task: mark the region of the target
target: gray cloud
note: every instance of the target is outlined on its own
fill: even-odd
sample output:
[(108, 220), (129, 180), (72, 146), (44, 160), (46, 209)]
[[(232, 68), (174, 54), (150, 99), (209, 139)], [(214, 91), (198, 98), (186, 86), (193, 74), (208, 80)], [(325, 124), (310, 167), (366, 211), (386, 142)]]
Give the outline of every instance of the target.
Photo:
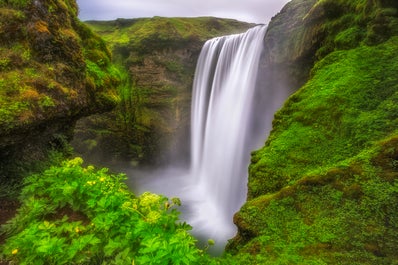
[(118, 18), (126, 18), (149, 17), (155, 16), (178, 17), (213, 16), (219, 17), (232, 18), (244, 21), (258, 23), (268, 23), (271, 17), (278, 13), (280, 10), (289, 0), (77, 0), (80, 8), (80, 18), (83, 20), (110, 20)]

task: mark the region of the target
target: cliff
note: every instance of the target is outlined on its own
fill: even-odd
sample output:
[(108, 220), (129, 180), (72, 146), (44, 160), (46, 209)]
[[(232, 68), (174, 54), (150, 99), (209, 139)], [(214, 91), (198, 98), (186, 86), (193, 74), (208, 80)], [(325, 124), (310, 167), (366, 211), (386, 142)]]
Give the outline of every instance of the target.
[(0, 2), (0, 179), (13, 177), (12, 172), (18, 169), (24, 163), (43, 160), (48, 150), (60, 148), (70, 139), (75, 121), (82, 116), (109, 110), (116, 105), (117, 99), (115, 88), (119, 81), (118, 71), (110, 64), (111, 55), (103, 41), (77, 19), (78, 8), (75, 0), (55, 1), (50, 0), (28, 1), (18, 1), (11, 0)]
[[(276, 114), (273, 123), (273, 129), (264, 147), (253, 153), (249, 170), (248, 201), (233, 218), (239, 229), (237, 236), (229, 243), (228, 250), (239, 264), (393, 264), (398, 258), (395, 250), (397, 241), (398, 219), (396, 208), (398, 201), (397, 135), (398, 55), (398, 5), (396, 1), (368, 0), (346, 1), (326, 0), (314, 1), (292, 0), (272, 21), (265, 39), (267, 67), (281, 70), (280, 75), (288, 78), (286, 84), (297, 90)], [(281, 30), (287, 30), (281, 37), (277, 33)]]
[(99, 163), (119, 163), (119, 162), (154, 166), (172, 161), (179, 161), (185, 164), (189, 158), (190, 108), (192, 83), (198, 56), (205, 41), (213, 37), (245, 31), (254, 25), (233, 20), (208, 17), (194, 18), (172, 18), (155, 17), (136, 19), (120, 19), (113, 21), (88, 21), (87, 25), (104, 38), (112, 49), (114, 58), (114, 63), (118, 65), (123, 74), (124, 84), (119, 91), (121, 101), (116, 110), (106, 115), (95, 116), (79, 121), (73, 145), (77, 151), (90, 160)]

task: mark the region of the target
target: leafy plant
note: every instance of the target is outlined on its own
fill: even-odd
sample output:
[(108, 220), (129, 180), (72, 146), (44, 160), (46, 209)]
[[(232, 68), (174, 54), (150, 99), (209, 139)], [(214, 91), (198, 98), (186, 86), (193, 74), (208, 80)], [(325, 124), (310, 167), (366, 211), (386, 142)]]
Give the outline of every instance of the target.
[(40, 174), (36, 174), (27, 178), (21, 196), (22, 205), (14, 219), (2, 227), (2, 231), (8, 236), (6, 243), (1, 248), (3, 256), (7, 259), (20, 264), (197, 264), (207, 258), (202, 251), (195, 246), (196, 240), (189, 234), (190, 226), (179, 221), (179, 213), (176, 208), (181, 202), (175, 198), (170, 200), (160, 195), (147, 192), (138, 197), (131, 193), (124, 182), (126, 176), (122, 174), (117, 175), (109, 174), (106, 169), (97, 170), (92, 166), (82, 167), (83, 160), (79, 157), (65, 162), (59, 167), (54, 166)]

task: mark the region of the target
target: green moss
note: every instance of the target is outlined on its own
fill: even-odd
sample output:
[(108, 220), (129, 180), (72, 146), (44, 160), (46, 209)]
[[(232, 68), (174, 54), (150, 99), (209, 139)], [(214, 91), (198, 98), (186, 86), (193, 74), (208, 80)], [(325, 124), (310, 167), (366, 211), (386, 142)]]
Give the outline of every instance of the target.
[[(272, 195), (263, 195), (247, 202), (235, 217), (235, 221), (241, 229), (238, 247), (230, 245), (231, 251), (238, 251), (236, 258), (240, 264), (390, 264), (397, 258), (394, 246), (397, 240), (398, 218), (395, 212), (395, 206), (398, 202), (398, 182), (395, 178), (387, 182), (380, 173), (380, 168), (371, 162), (382, 153), (388, 150), (389, 156), (394, 156), (398, 153), (390, 148), (396, 143), (396, 136), (377, 143), (371, 150), (365, 151), (349, 166), (343, 169), (332, 169), (327, 173), (304, 178)], [(358, 163), (363, 165), (362, 170), (358, 170)]]
[(28, 6), (31, 2), (31, 0), (10, 0), (6, 1), (7, 4), (15, 8), (24, 8)]
[[(50, 119), (57, 115), (58, 106), (75, 105), (77, 100), (98, 106), (89, 109), (109, 108), (116, 104), (117, 98), (115, 90), (110, 89), (117, 86), (119, 79), (117, 70), (110, 63), (110, 53), (102, 39), (96, 35), (76, 18), (77, 6), (75, 1), (47, 1), (42, 3), (43, 7), (48, 9), (48, 17), (40, 17), (36, 7), (32, 7), (29, 12), (22, 8), (31, 1), (8, 1), (6, 7), (0, 9), (2, 15), (0, 21), (2, 44), (0, 50), (0, 83), (3, 88), (0, 93), (2, 113), (8, 113), (2, 117), (1, 122), (5, 130), (30, 124), (35, 122), (39, 119)], [(86, 88), (89, 92), (91, 101), (76, 97), (87, 97)], [(31, 27), (26, 27), (26, 23), (30, 23)], [(83, 71), (86, 66), (88, 71)], [(7, 33), (13, 32), (12, 36)], [(47, 20), (51, 20), (50, 24)]]
[(22, 1), (10, 0), (0, 2), (0, 160), (0, 182), (5, 179), (18, 178), (22, 175), (18, 173), (19, 164), (29, 165), (31, 160), (44, 160), (49, 149), (53, 148), (53, 141), (57, 142), (58, 134), (69, 140), (73, 123), (79, 117), (93, 113), (107, 111), (114, 107), (118, 101), (116, 89), (120, 80), (118, 70), (111, 64), (111, 55), (104, 41), (77, 19), (78, 8), (75, 0), (56, 1), (50, 0), (41, 1), (39, 6), (30, 1)]
[(344, 165), (346, 160), (357, 155), (365, 148), (369, 148), (375, 140), (383, 138), (396, 131), (398, 119), (397, 113), (398, 81), (395, 74), (398, 70), (397, 56), (398, 38), (393, 38), (385, 43), (377, 46), (364, 46), (347, 51), (340, 51), (332, 53), (321, 61), (314, 67), (311, 80), (299, 91), (290, 97), (283, 109), (276, 114), (274, 122), (274, 129), (265, 147), (253, 155), (253, 163), (249, 169), (252, 173), (249, 183), (250, 196), (254, 197), (258, 194), (276, 191), (288, 183), (299, 179), (304, 175), (315, 171), (322, 172), (339, 164)]
[(394, 209), (398, 201), (397, 147), (398, 123), (397, 111), (398, 81), (396, 74), (398, 70), (397, 57), (398, 41), (397, 32), (393, 25), (397, 22), (396, 4), (388, 1), (333, 1), (325, 0), (317, 2), (305, 18), (308, 23), (317, 23), (318, 37), (322, 39), (316, 54), (318, 62), (312, 68), (309, 79), (299, 90), (290, 97), (280, 111), (276, 113), (271, 134), (264, 147), (253, 153), (249, 173), (249, 199), (234, 219), (239, 228), (238, 236), (229, 244), (229, 252), (234, 254), (238, 264), (394, 264), (397, 259), (394, 246), (397, 241), (398, 217)]
[(362, 30), (358, 27), (353, 27), (348, 29), (337, 34), (337, 35), (335, 39), (335, 44), (338, 49), (348, 49), (355, 48), (360, 40), (363, 38), (363, 30)]
[(353, 1), (331, 0), (323, 0), (317, 2), (310, 13), (313, 17), (322, 13), (324, 21), (320, 26), (324, 35), (324, 39), (320, 48), (317, 53), (317, 58), (322, 58), (329, 53), (335, 50), (342, 49), (347, 49), (355, 47), (362, 43), (370, 45), (376, 45), (385, 41), (392, 35), (396, 35), (398, 31), (396, 26), (398, 22), (397, 17), (397, 7), (382, 1), (377, 1), (357, 0)]

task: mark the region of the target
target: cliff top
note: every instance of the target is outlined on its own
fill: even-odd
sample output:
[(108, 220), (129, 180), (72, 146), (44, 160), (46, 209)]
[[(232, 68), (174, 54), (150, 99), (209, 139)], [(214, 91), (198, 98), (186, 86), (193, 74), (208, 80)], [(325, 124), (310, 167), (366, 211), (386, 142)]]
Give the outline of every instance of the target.
[[(135, 48), (139, 53), (150, 53), (152, 49), (165, 48), (173, 48), (173, 46), (180, 45), (195, 40), (202, 42), (214, 37), (227, 34), (239, 33), (255, 25), (231, 19), (226, 19), (211, 17), (183, 18), (175, 17), (176, 18), (154, 17), (152, 18), (120, 19), (109, 21), (87, 21), (86, 24), (93, 30), (103, 37), (106, 42), (112, 46), (117, 45), (129, 44)], [(156, 46), (161, 44), (162, 47)]]

